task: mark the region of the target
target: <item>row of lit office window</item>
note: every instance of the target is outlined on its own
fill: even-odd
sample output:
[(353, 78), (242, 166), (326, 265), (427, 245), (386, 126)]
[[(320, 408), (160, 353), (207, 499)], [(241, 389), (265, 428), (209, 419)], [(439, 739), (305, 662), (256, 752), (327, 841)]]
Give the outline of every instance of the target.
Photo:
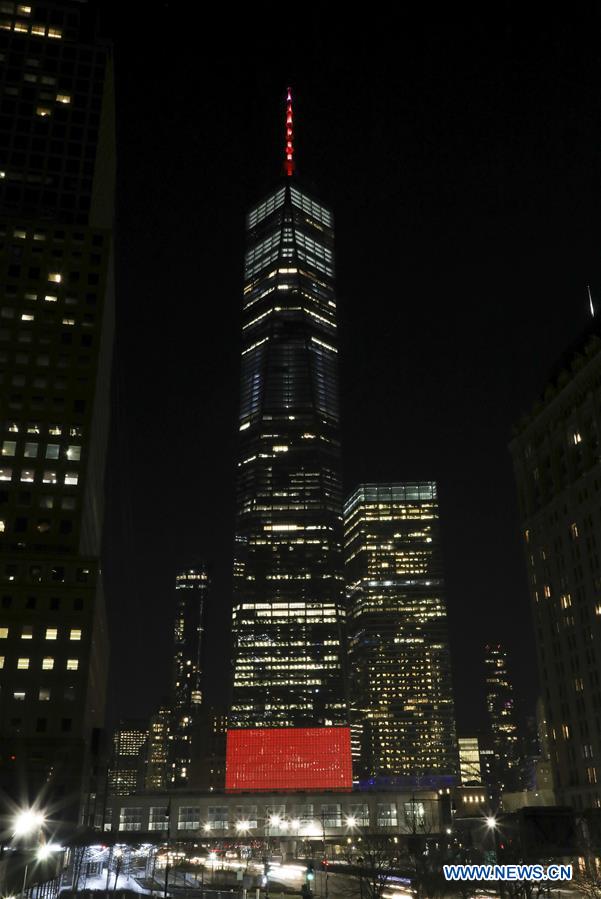
[[(21, 629), (20, 639), (25, 640), (30, 640), (34, 639), (34, 627), (31, 625), (23, 625)], [(55, 627), (46, 627), (44, 633), (44, 640), (59, 640), (59, 629)], [(69, 628), (69, 641), (80, 641), (82, 638), (82, 628)], [(0, 639), (8, 639), (9, 635), (9, 626), (0, 626)]]
[[(75, 472), (69, 472), (65, 473), (61, 481), (59, 474), (53, 470), (44, 470), (41, 474), (41, 478), (38, 477), (38, 482), (55, 485), (61, 483), (67, 486), (78, 486), (79, 475)], [(36, 479), (36, 473), (34, 469), (22, 469), (17, 480), (24, 483), (33, 483)], [(9, 482), (13, 480), (13, 469), (10, 467), (0, 467), (0, 481), (7, 481)]]
[[(69, 462), (81, 461), (81, 445), (69, 445), (63, 448), (64, 455)], [(38, 454), (42, 446), (36, 442), (25, 442), (23, 449), (23, 458), (38, 458)], [(17, 441), (11, 440), (4, 440), (2, 444), (1, 455), (7, 457), (14, 457), (17, 453)], [(61, 448), (60, 444), (47, 444), (44, 453), (44, 458), (54, 460), (59, 460)]]
[[(18, 657), (16, 661), (16, 670), (29, 670), (32, 665), (32, 660), (28, 657)], [(65, 663), (65, 670), (72, 671), (77, 671), (79, 668), (79, 659), (75, 658), (68, 658)], [(51, 657), (45, 657), (42, 659), (41, 670), (54, 670), (55, 666), (55, 659)], [(0, 669), (4, 669), (6, 664), (6, 656), (0, 656)]]

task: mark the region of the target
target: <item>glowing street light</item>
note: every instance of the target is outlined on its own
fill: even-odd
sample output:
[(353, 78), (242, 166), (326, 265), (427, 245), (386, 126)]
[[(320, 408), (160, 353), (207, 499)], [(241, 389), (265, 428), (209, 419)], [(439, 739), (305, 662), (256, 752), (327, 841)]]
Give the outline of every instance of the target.
[(281, 819), (279, 815), (275, 814), (270, 816), (269, 821), (270, 826), (275, 827), (279, 826), (281, 821)]
[(45, 822), (45, 815), (41, 812), (31, 808), (22, 810), (16, 814), (13, 824), (13, 835), (16, 837), (24, 837), (32, 835), (41, 829)]
[(351, 815), (346, 818), (346, 825), (351, 828), (355, 827), (357, 823), (356, 817)]
[(485, 821), (486, 825), (491, 829), (495, 829), (497, 825), (497, 821), (495, 817), (493, 816), (486, 816)]
[(235, 826), (237, 831), (240, 833), (245, 833), (249, 831), (250, 826), (248, 821), (237, 821)]

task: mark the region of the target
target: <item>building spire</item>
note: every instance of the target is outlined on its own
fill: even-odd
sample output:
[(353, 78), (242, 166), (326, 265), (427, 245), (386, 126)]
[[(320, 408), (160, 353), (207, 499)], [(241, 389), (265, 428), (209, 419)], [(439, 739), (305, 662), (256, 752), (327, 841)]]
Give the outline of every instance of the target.
[(294, 161), (293, 136), (293, 116), (291, 88), (288, 86), (286, 104), (286, 129), (285, 152), (285, 156), (284, 167), (285, 173), (289, 178), (293, 175), (295, 167)]

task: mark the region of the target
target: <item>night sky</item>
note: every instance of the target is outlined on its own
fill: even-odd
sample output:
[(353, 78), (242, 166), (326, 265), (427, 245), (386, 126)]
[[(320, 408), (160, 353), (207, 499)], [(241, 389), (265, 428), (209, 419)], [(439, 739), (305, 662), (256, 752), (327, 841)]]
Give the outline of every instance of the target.
[(535, 654), (508, 442), (514, 425), (537, 397), (556, 358), (588, 323), (587, 281), (601, 306), (601, 17), (598, 4), (586, 2), (557, 14), (547, 5), (500, 3), (481, 6), (475, 16), (457, 6), (442, 15), (431, 5), (365, 20), (344, 7), (336, 21), (312, 4), (272, 7), (245, 18), (228, 7), (216, 22), (199, 4), (195, 26), (181, 3), (145, 3), (131, 22), (105, 11), (105, 29), (115, 37), (118, 159), (117, 316), (104, 569), (111, 633), (110, 717), (148, 714), (169, 688), (175, 571), (199, 558), (211, 560), (214, 573), (209, 645), (209, 698), (219, 701), (227, 695), (244, 213), (277, 179), (281, 170), (285, 88), (294, 87), (299, 176), (335, 210), (341, 361), (345, 493), (361, 481), (437, 479), (439, 487), (458, 725), (461, 733), (482, 725), (484, 718), (482, 654), (485, 641), (506, 642), (521, 715), (531, 714), (537, 693)]

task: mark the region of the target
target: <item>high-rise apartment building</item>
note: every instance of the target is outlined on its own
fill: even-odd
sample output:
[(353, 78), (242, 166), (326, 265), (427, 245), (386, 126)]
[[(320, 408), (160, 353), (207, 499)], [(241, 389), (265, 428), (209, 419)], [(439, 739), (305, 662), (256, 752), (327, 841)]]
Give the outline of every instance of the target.
[(185, 570), (177, 575), (175, 588), (176, 610), (174, 632), (174, 655), (172, 693), (172, 719), (169, 733), (170, 751), (170, 782), (182, 785), (187, 783), (193, 752), (192, 746), (195, 721), (203, 701), (203, 663), (205, 620), (210, 584), (208, 569), (204, 563)]
[(560, 362), (550, 378), (542, 399), (519, 425), (510, 447), (514, 464), (533, 615), (549, 752), (558, 802), (583, 808), (601, 805), (601, 506), (601, 342), (598, 325), (594, 319), (589, 330)]
[(95, 18), (85, 3), (66, 0), (25, 3), (3, 2), (0, 6), (0, 468), (0, 789), (12, 796), (26, 784), (28, 793), (16, 796), (19, 802), (45, 802), (54, 817), (91, 816), (90, 775), (104, 715), (107, 647), (100, 555), (114, 308), (113, 275), (114, 127), (111, 47), (97, 37)]
[(347, 717), (343, 678), (341, 560), (342, 533), (336, 299), (334, 288), (334, 237), (332, 212), (295, 175), (292, 142), (292, 106), (289, 98), (287, 109), (285, 177), (247, 214), (242, 323), (242, 348), (233, 623), (234, 645), (234, 682), (230, 724), (235, 727), (296, 727), (344, 724)]
[(486, 646), (484, 656), (486, 704), (495, 758), (495, 769), (496, 785), (499, 790), (515, 791), (520, 787), (519, 765), (519, 752), (518, 731), (515, 715), (513, 689), (508, 672), (506, 651), (498, 644)]
[(447, 622), (439, 532), (439, 510), (435, 482), (360, 485), (345, 502), (345, 546), (348, 599), (350, 678), (354, 729), (361, 729), (356, 743), (355, 770), (359, 777), (387, 777), (439, 775), (456, 775), (458, 768)]
[(127, 795), (143, 788), (145, 781), (147, 748), (149, 732), (145, 722), (133, 719), (122, 721), (113, 733), (111, 759), (108, 771), (107, 790), (109, 795)]

